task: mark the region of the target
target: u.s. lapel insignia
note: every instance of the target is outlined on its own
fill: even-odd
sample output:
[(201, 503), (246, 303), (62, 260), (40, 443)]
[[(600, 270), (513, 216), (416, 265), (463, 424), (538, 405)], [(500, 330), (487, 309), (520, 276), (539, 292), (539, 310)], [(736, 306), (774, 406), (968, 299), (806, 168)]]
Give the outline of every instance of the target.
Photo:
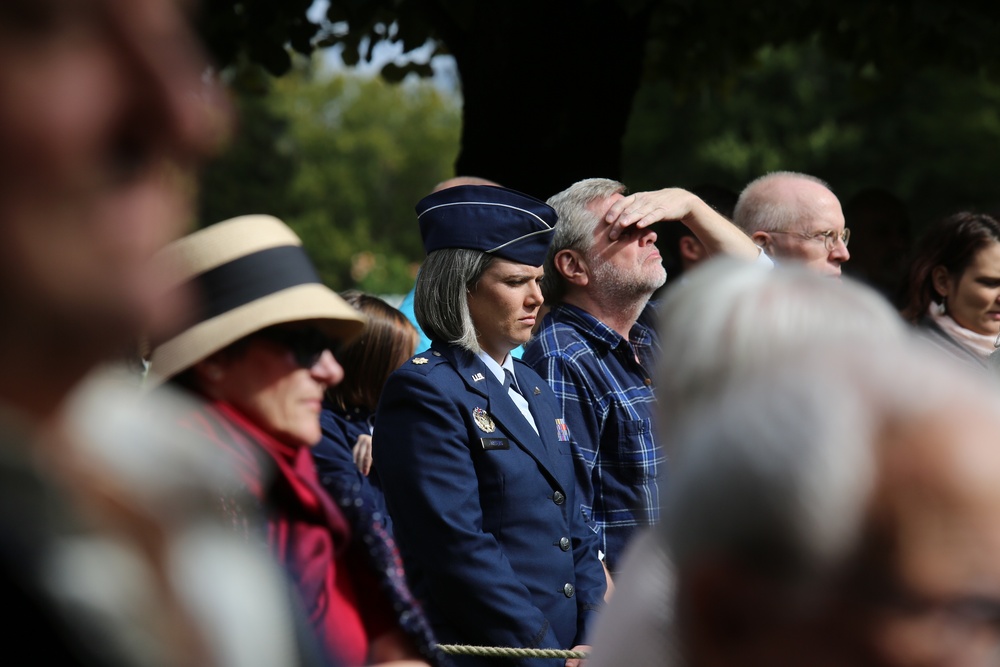
[(570, 434), (568, 426), (564, 419), (555, 419), (558, 440), (562, 442), (566, 442), (570, 440)]
[(477, 407), (473, 411), (473, 417), (478, 427), (485, 433), (492, 433), (496, 430), (495, 423), (487, 412), (481, 408)]
[(485, 378), (483, 374), (481, 373), (476, 373), (472, 376), (472, 380), (475, 382), (479, 382), (484, 380)]
[(426, 364), (428, 363), (428, 359), (424, 357), (415, 357), (411, 362), (416, 365), (421, 365)]
[(539, 387), (535, 386), (533, 390), (533, 395), (540, 395), (541, 391)]

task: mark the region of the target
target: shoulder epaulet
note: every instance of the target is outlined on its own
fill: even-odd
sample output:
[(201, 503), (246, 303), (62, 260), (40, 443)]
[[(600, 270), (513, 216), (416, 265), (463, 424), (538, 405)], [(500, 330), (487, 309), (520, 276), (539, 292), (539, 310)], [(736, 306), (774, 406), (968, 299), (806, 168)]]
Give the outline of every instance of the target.
[(408, 361), (404, 363), (403, 368), (423, 372), (427, 372), (444, 361), (441, 353), (434, 350), (427, 350), (411, 357)]

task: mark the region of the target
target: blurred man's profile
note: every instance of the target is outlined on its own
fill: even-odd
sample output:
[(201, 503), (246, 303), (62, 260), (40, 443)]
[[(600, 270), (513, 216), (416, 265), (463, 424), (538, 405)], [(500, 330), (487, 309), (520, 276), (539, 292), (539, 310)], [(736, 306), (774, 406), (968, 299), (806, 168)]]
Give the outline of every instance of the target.
[[(0, 313), (0, 601), (11, 664), (76, 665), (199, 665), (296, 663), (282, 584), (248, 545), (213, 527), (203, 480), (221, 481), (202, 449), (164, 440), (154, 417), (105, 385), (80, 383), (97, 365), (134, 349), (140, 333), (166, 326), (179, 310), (159, 297), (160, 285), (149, 261), (153, 253), (191, 224), (195, 169), (226, 134), (230, 115), (186, 20), (187, 3), (170, 0), (3, 0), (0, 4)], [(235, 592), (252, 590), (262, 608), (256, 610)]]

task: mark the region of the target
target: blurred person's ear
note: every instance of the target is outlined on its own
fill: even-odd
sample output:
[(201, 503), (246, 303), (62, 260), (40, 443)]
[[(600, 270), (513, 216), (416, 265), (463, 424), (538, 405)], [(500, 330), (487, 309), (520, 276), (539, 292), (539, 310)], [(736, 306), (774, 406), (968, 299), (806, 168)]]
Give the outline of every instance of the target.
[(773, 247), (773, 241), (770, 235), (767, 232), (759, 231), (751, 234), (751, 239), (757, 246), (761, 247), (768, 256), (772, 257), (774, 256)]
[(589, 283), (590, 273), (590, 268), (582, 254), (575, 250), (565, 249), (558, 252), (554, 258), (554, 264), (556, 268), (566, 281), (573, 285), (580, 286), (585, 286)]
[(690, 236), (682, 236), (678, 243), (679, 252), (684, 261), (692, 265), (696, 264), (706, 258), (707, 253), (705, 247), (696, 237)]

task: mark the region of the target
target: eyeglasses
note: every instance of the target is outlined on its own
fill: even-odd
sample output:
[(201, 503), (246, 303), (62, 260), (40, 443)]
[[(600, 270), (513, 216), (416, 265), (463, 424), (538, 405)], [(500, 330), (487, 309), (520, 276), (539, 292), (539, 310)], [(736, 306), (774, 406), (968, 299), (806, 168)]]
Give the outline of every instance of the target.
[(812, 234), (790, 231), (781, 231), (777, 230), (766, 233), (791, 234), (807, 240), (817, 240), (822, 239), (828, 252), (832, 252), (836, 246), (836, 242), (838, 238), (842, 241), (845, 247), (848, 245), (850, 238), (850, 228), (845, 228), (839, 235), (833, 230), (828, 230)]
[(292, 328), (285, 326), (278, 326), (262, 330), (255, 333), (251, 337), (264, 339), (275, 343), (290, 351), (297, 365), (305, 369), (310, 369), (318, 363), (324, 352), (328, 350), (336, 357), (339, 344), (314, 327)]

